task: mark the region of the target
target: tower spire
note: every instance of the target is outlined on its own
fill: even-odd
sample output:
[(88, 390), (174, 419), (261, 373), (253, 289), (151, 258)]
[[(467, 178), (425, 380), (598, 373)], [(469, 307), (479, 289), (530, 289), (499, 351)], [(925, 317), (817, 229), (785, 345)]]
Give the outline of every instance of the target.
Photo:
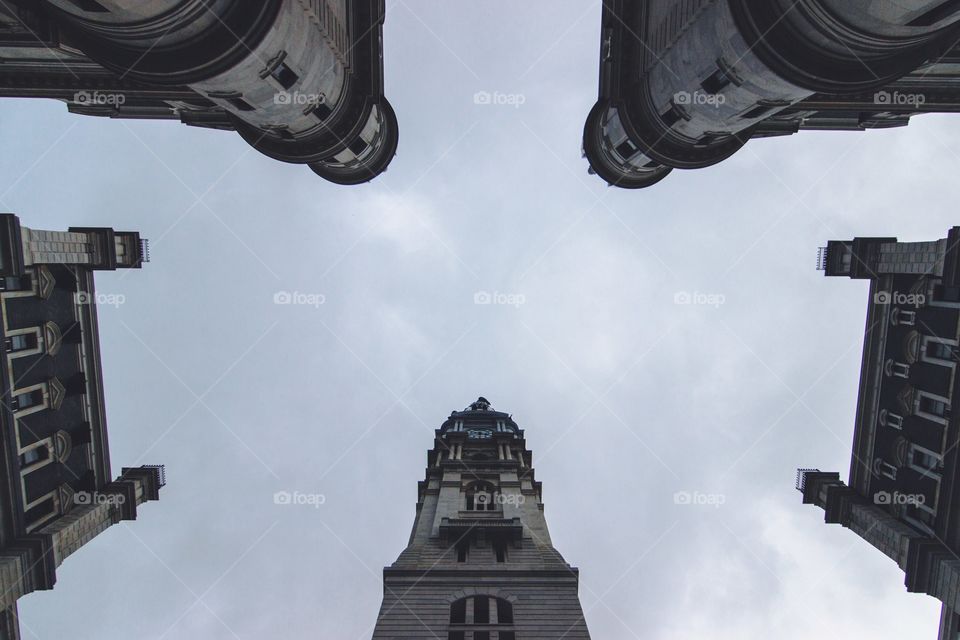
[(410, 542), (394, 564), (384, 569), (384, 599), (372, 639), (385, 640), (401, 637), (427, 637), (451, 640), (554, 640), (561, 637), (571, 640), (590, 640), (578, 596), (578, 570), (568, 564), (553, 546), (543, 513), (542, 486), (536, 480), (524, 434), (509, 414), (493, 410), (490, 401), (481, 396), (462, 411), (453, 411), (436, 431), (424, 481), (418, 484), (418, 504)]

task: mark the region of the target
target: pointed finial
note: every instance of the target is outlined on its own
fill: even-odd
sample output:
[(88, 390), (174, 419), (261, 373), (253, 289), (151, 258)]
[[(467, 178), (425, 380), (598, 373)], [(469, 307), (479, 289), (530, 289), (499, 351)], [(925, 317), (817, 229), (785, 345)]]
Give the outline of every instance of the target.
[(481, 396), (478, 400), (473, 403), (468, 408), (473, 411), (489, 411), (491, 406), (490, 402), (485, 398)]

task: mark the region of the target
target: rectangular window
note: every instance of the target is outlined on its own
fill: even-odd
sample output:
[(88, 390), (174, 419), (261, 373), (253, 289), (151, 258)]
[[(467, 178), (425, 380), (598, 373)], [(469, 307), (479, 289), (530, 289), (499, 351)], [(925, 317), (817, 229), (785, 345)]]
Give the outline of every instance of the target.
[(448, 640), (465, 640), (465, 632), (461, 631), (450, 631), (448, 634)]
[(39, 523), (51, 515), (52, 515), (55, 509), (54, 497), (50, 497), (42, 501), (25, 512), (25, 519), (28, 524)]
[(702, 88), (708, 93), (713, 94), (717, 94), (723, 89), (731, 84), (732, 80), (723, 68), (718, 68), (715, 72), (705, 79), (701, 84)]
[(939, 342), (928, 341), (926, 345), (926, 354), (928, 358), (943, 360), (955, 360), (956, 358), (955, 346)]
[(510, 631), (500, 631), (498, 635), (499, 640), (515, 640), (516, 637), (514, 632)]
[(497, 604), (498, 624), (513, 624), (513, 614), (512, 607), (508, 601), (500, 599), (498, 599)]
[(298, 76), (286, 63), (281, 61), (274, 68), (269, 75), (280, 84), (285, 89), (291, 88), (299, 80)]
[(505, 544), (501, 542), (494, 543), (494, 549), (497, 563), (502, 563), (506, 562), (506, 548)]
[(22, 393), (13, 397), (13, 410), (21, 410), (41, 404), (43, 397), (42, 391), (38, 390)]
[(252, 105), (242, 98), (236, 97), (232, 97), (227, 99), (232, 106), (236, 108), (241, 111), (253, 111), (256, 109)]
[(684, 119), (678, 106), (671, 100), (669, 108), (660, 115), (666, 127), (671, 127), (682, 119)]
[(474, 624), (489, 624), (490, 617), (489, 598), (485, 596), (476, 596), (474, 599)]
[(462, 545), (457, 548), (457, 563), (465, 563), (467, 560), (467, 545)]
[(314, 107), (309, 111), (318, 119), (324, 121), (329, 117), (332, 112), (331, 108), (327, 106), (326, 102), (320, 102)]
[(490, 632), (486, 631), (475, 631), (473, 634), (473, 640), (490, 640)]
[(46, 446), (40, 446), (29, 450), (20, 455), (20, 463), (21, 467), (27, 467), (38, 462), (48, 459), (49, 455), (49, 448)]
[(465, 624), (466, 620), (466, 607), (467, 599), (461, 599), (461, 600), (454, 602), (451, 606), (450, 624)]
[(629, 138), (616, 147), (616, 151), (622, 158), (627, 159), (631, 158), (639, 150)]
[(6, 351), (9, 353), (30, 350), (37, 347), (37, 339), (36, 334), (20, 334), (11, 336), (6, 339)]
[(938, 470), (940, 463), (939, 458), (932, 454), (919, 449), (913, 449), (911, 456), (911, 462), (914, 467), (925, 470), (932, 471)]
[(945, 416), (948, 408), (947, 404), (945, 402), (925, 396), (921, 396), (919, 403), (919, 410), (923, 413), (943, 417)]

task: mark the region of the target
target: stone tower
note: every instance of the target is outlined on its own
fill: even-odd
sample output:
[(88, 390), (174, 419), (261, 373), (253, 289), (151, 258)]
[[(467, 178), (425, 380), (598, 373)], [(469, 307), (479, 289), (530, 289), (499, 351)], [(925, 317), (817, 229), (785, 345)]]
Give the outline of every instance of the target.
[(187, 125), (237, 132), (252, 147), (274, 160), (308, 166), (320, 177), (338, 184), (352, 185), (367, 182), (384, 172), (396, 153), (398, 138), (397, 118), (384, 94), (382, 28), (385, 17), (384, 0), (13, 0), (0, 3), (0, 97), (49, 98), (64, 101), (72, 113), (113, 118), (178, 120)]
[(752, 139), (788, 135), (807, 130), (858, 131), (905, 126), (915, 114), (957, 111), (960, 103), (956, 62), (960, 53), (960, 4), (951, 0), (915, 0), (896, 2), (876, 0), (604, 0), (603, 9), (598, 100), (585, 124), (583, 150), (593, 172), (614, 186), (635, 189), (655, 185), (674, 169), (702, 169), (725, 161)]
[(553, 546), (544, 516), (540, 483), (535, 480), (531, 453), (526, 447), (523, 432), (508, 414), (492, 410), (489, 401), (481, 397), (463, 411), (454, 411), (437, 431), (424, 481), (419, 483), (416, 518), (408, 545), (393, 565), (384, 569), (384, 599), (372, 639), (439, 638), (446, 640), (586, 640), (590, 638), (578, 596), (578, 569), (570, 566)]

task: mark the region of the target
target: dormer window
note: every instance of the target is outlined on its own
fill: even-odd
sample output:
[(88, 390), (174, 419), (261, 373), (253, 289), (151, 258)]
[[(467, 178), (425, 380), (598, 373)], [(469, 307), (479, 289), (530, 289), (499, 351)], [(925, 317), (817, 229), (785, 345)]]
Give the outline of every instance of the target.
[(270, 78), (278, 84), (282, 89), (286, 90), (291, 88), (298, 82), (299, 78), (297, 74), (285, 61), (288, 54), (284, 51), (280, 53), (268, 64), (266, 69), (261, 73), (261, 77)]

